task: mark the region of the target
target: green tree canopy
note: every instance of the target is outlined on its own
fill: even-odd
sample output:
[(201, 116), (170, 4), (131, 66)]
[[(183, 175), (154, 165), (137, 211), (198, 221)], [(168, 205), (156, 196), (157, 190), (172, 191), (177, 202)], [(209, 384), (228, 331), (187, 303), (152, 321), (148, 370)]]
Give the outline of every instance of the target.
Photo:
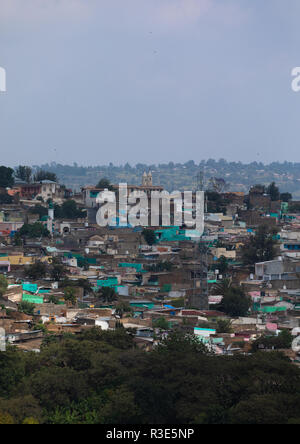
[(282, 200), (284, 202), (290, 202), (288, 201), (292, 200), (292, 194), (288, 192), (284, 192), (286, 193), (281, 193), (280, 196), (280, 200)]
[(48, 171), (42, 170), (38, 170), (34, 176), (34, 181), (36, 182), (40, 182), (46, 180), (56, 182), (58, 182), (58, 178), (57, 178), (56, 174)]
[(152, 322), (153, 327), (162, 330), (168, 330), (169, 328), (169, 322), (163, 317), (159, 317), (161, 318), (155, 319)]
[(143, 236), (148, 245), (152, 246), (153, 245), (156, 243), (156, 238), (154, 230), (150, 229), (144, 229), (142, 233)]
[(30, 279), (35, 280), (43, 279), (46, 275), (47, 271), (47, 267), (45, 263), (41, 262), (35, 262), (27, 267), (25, 273), (26, 271), (26, 274)]
[(66, 201), (60, 206), (56, 204), (55, 204), (54, 208), (55, 214), (55, 218), (60, 219), (71, 219), (85, 218), (86, 216), (86, 212), (81, 210), (82, 209), (78, 208), (77, 203), (73, 200), (71, 199)]
[(271, 195), (270, 196), (272, 201), (278, 201), (280, 198), (280, 194), (279, 189), (276, 185), (275, 182), (272, 182), (267, 188), (267, 194)]
[(114, 288), (107, 287), (103, 287), (99, 289), (97, 293), (98, 297), (104, 302), (106, 303), (110, 303), (118, 300), (118, 296)]
[(43, 216), (47, 216), (48, 214), (48, 209), (45, 207), (39, 204), (37, 205), (36, 205), (32, 208), (29, 209), (29, 212), (32, 214), (38, 214), (40, 218), (40, 220)]
[(279, 334), (278, 336), (271, 335), (267, 336), (267, 335), (261, 337), (254, 342), (253, 341), (252, 348), (253, 351), (257, 351), (261, 349), (275, 349), (273, 350), (282, 349), (289, 349), (291, 346), (293, 338), (291, 334), (288, 330), (282, 330)]
[(217, 333), (233, 333), (232, 324), (231, 320), (224, 319), (220, 319), (216, 321), (218, 322), (217, 323), (216, 328)]
[(121, 301), (116, 305), (115, 310), (116, 315), (120, 316), (120, 318), (124, 318), (123, 317), (125, 313), (128, 313), (132, 314), (133, 312), (133, 310), (129, 303), (125, 301)]
[(232, 279), (230, 278), (226, 278), (224, 279), (213, 286), (212, 293), (215, 295), (223, 295), (230, 290), (230, 289), (232, 285)]
[(66, 272), (66, 268), (59, 258), (53, 258), (50, 271), (51, 278), (55, 280), (55, 281), (59, 281), (65, 276)]
[(23, 301), (19, 303), (18, 308), (19, 312), (25, 313), (25, 314), (33, 316), (34, 315), (35, 305), (35, 304), (25, 301)]
[(75, 305), (77, 301), (76, 293), (76, 289), (73, 287), (65, 287), (64, 290), (64, 297), (65, 301), (71, 303), (69, 304)]
[(0, 166), (0, 187), (5, 188), (11, 188), (14, 184), (14, 170), (11, 168), (6, 167), (4, 166)]
[(232, 317), (242, 317), (247, 315), (248, 311), (251, 306), (251, 299), (247, 296), (245, 294), (241, 288), (232, 286), (227, 290), (225, 292), (222, 301), (217, 308), (221, 311)]
[(4, 275), (0, 275), (0, 296), (3, 296), (5, 293), (8, 287), (8, 282)]
[(276, 241), (274, 237), (277, 232), (277, 229), (271, 229), (264, 225), (261, 225), (256, 232), (255, 235), (250, 237), (250, 238), (242, 248), (242, 253), (243, 261), (245, 265), (253, 265), (258, 262), (270, 261), (270, 260), (274, 259), (276, 253), (275, 249)]
[(298, 424), (300, 417), (300, 370), (279, 352), (263, 353), (259, 352), (243, 356), (216, 356), (210, 353), (204, 344), (197, 337), (178, 331), (172, 333), (149, 353), (135, 347), (135, 337), (122, 328), (112, 331), (102, 331), (98, 328), (91, 328), (75, 335), (67, 334), (57, 336), (47, 336), (39, 354), (29, 353), (10, 347), (0, 354), (0, 422), (21, 424), (25, 422), (56, 424), (231, 424)]
[(6, 193), (1, 193), (0, 196), (0, 204), (12, 204), (13, 202), (13, 197)]
[(21, 165), (15, 169), (15, 176), (21, 180), (27, 183), (31, 183), (32, 179), (32, 168), (31, 168), (27, 166), (21, 166)]
[(48, 230), (42, 223), (38, 222), (37, 222), (33, 224), (25, 224), (21, 227), (19, 231), (18, 231), (21, 237), (36, 238), (45, 237), (49, 237), (50, 235), (49, 231)]
[(96, 188), (103, 189), (108, 189), (110, 191), (114, 191), (114, 187), (111, 185), (110, 181), (106, 178), (102, 178), (98, 183), (96, 187)]
[(216, 262), (215, 269), (219, 270), (219, 273), (222, 274), (222, 275), (227, 273), (229, 268), (229, 266), (228, 261), (226, 257), (222, 255)]

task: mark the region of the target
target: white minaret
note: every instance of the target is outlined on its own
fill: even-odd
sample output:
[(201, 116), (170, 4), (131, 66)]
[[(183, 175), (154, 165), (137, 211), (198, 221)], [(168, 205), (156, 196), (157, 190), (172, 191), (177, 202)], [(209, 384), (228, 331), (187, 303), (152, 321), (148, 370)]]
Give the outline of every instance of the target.
[(53, 227), (54, 213), (54, 209), (52, 201), (49, 204), (48, 210), (48, 214), (47, 227), (48, 231), (52, 234), (53, 232)]

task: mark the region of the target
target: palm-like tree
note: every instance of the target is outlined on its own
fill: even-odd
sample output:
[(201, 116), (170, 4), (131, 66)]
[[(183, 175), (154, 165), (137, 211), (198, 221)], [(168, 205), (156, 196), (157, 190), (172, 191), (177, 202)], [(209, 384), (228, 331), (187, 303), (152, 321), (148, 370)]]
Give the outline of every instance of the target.
[(214, 286), (212, 290), (212, 294), (217, 295), (225, 295), (225, 294), (232, 286), (232, 279), (230, 278), (225, 278), (219, 283)]
[(117, 294), (113, 288), (107, 287), (102, 287), (98, 292), (99, 297), (104, 301), (104, 302), (109, 303), (116, 301), (117, 301), (118, 297)]

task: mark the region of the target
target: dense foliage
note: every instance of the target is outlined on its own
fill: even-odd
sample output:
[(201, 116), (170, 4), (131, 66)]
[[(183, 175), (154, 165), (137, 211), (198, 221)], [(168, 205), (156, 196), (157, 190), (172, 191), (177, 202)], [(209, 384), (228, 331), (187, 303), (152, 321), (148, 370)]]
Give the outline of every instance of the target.
[(57, 176), (55, 173), (48, 171), (42, 170), (38, 170), (34, 176), (34, 181), (36, 182), (47, 181), (58, 182)]
[(19, 165), (15, 170), (15, 176), (19, 179), (23, 181), (23, 182), (30, 183), (32, 182), (32, 168), (25, 166)]
[(155, 232), (151, 229), (144, 229), (142, 233), (143, 236), (148, 245), (152, 246), (153, 245), (156, 243), (156, 237)]
[(77, 203), (73, 200), (67, 200), (60, 206), (56, 203), (54, 207), (55, 213), (55, 218), (58, 219), (72, 219), (85, 218), (86, 216), (86, 211), (82, 211), (82, 210), (78, 208)]
[(263, 349), (272, 350), (288, 349), (291, 347), (292, 343), (293, 337), (289, 331), (287, 330), (282, 330), (277, 337), (276, 335), (270, 336), (262, 336), (255, 341), (252, 345), (252, 350), (255, 351)]
[(31, 264), (25, 269), (25, 273), (30, 279), (35, 280), (41, 279), (45, 277), (47, 272), (47, 267), (45, 263), (41, 262), (36, 262), (32, 264)]
[(172, 271), (174, 267), (173, 263), (169, 261), (159, 261), (156, 263), (147, 265), (146, 263), (145, 268), (146, 270), (152, 272), (159, 272), (168, 271)]
[(48, 230), (44, 225), (39, 222), (35, 222), (34, 224), (29, 224), (25, 223), (20, 229), (18, 232), (21, 237), (35, 238), (48, 237), (49, 237), (50, 234)]
[[(70, 219), (72, 220), (80, 218), (85, 218), (87, 214), (86, 211), (81, 210), (77, 205), (77, 204), (74, 200), (70, 199), (65, 201), (62, 205), (54, 204), (54, 214), (56, 219)], [(48, 215), (48, 208), (39, 204), (38, 204), (29, 210), (30, 213), (39, 215), (40, 219), (43, 217)]]
[(72, 165), (65, 165), (53, 163), (44, 165), (40, 167), (34, 167), (44, 169), (54, 172), (67, 187), (79, 189), (83, 183), (97, 183), (101, 177), (107, 178), (110, 182), (115, 184), (125, 182), (132, 184), (140, 185), (142, 175), (144, 171), (151, 171), (153, 176), (153, 183), (162, 186), (169, 191), (181, 189), (186, 189), (191, 190), (195, 188), (199, 171), (203, 171), (204, 175), (204, 189), (209, 189), (209, 184), (212, 178), (225, 178), (230, 190), (247, 192), (253, 184), (262, 182), (267, 186), (271, 183), (276, 180), (277, 185), (283, 193), (287, 191), (293, 193), (293, 197), (297, 200), (300, 196), (300, 188), (298, 179), (300, 172), (300, 163), (284, 162), (285, 163), (274, 162), (268, 165), (255, 161), (245, 165), (241, 162), (228, 162), (224, 159), (217, 160), (209, 159), (197, 163), (191, 160), (184, 163), (177, 163), (171, 162), (163, 164), (153, 165), (139, 163), (135, 165), (126, 164), (124, 165), (105, 165), (84, 167), (76, 164)]
[(0, 187), (3, 188), (12, 187), (14, 184), (14, 170), (11, 168), (6, 167), (4, 166), (0, 166)]
[(276, 239), (273, 237), (277, 234), (276, 229), (271, 229), (264, 225), (260, 225), (254, 236), (251, 236), (248, 242), (243, 246), (242, 251), (243, 261), (245, 265), (253, 265), (256, 263), (267, 261), (274, 259), (276, 252), (275, 247), (276, 243)]
[(118, 300), (118, 296), (114, 288), (107, 287), (103, 287), (99, 289), (96, 294), (104, 303), (110, 303)]
[(267, 194), (270, 195), (272, 201), (278, 201), (280, 198), (280, 194), (279, 189), (276, 185), (275, 182), (272, 182), (267, 188)]
[(20, 301), (18, 308), (19, 312), (24, 313), (28, 315), (34, 315), (35, 308), (35, 304), (26, 301), (22, 301), (21, 303)]
[(247, 315), (251, 304), (251, 299), (244, 292), (242, 289), (243, 288), (231, 286), (223, 292), (225, 293), (221, 293), (223, 296), (222, 302), (217, 306), (217, 309), (223, 312), (232, 317), (242, 317)]
[(29, 423), (74, 424), (83, 423), (130, 424), (134, 423), (151, 424), (194, 424), (241, 423), (257, 424), (300, 423), (300, 370), (280, 354), (272, 352), (266, 353), (258, 352), (251, 356), (219, 357), (208, 355), (202, 344), (193, 337), (186, 337), (179, 333), (175, 333), (154, 351), (147, 353), (134, 347), (132, 336), (123, 329), (105, 332), (93, 328), (77, 336), (67, 335), (59, 339), (52, 336), (47, 337), (40, 354), (26, 353), (10, 348), (4, 353), (0, 353), (0, 423)]
[(4, 275), (0, 275), (0, 296), (3, 296), (5, 293), (8, 287), (8, 282), (5, 276)]
[(11, 204), (13, 203), (13, 199), (12, 196), (11, 196), (6, 193), (2, 193), (4, 194), (0, 194), (0, 204)]
[(102, 189), (106, 189), (110, 191), (114, 191), (114, 187), (113, 187), (108, 179), (104, 178), (103, 178), (98, 182), (97, 187), (97, 188)]

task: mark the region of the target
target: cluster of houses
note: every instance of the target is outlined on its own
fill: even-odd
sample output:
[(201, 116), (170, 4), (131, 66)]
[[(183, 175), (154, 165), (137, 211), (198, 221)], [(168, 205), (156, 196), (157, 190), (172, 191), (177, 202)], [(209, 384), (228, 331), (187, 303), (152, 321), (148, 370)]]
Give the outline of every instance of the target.
[[(158, 226), (149, 228), (154, 232), (155, 241), (148, 243), (143, 226), (111, 226), (101, 227), (96, 223), (97, 195), (103, 190), (93, 187), (85, 187), (78, 193), (66, 195), (58, 184), (40, 183), (38, 191), (21, 186), (13, 203), (0, 205), (0, 272), (8, 281), (7, 289), (0, 298), (0, 327), (4, 328), (7, 341), (25, 350), (38, 351), (46, 334), (77, 333), (93, 327), (109, 330), (123, 327), (132, 333), (137, 346), (150, 351), (163, 338), (176, 328), (195, 335), (215, 354), (251, 353), (251, 343), (263, 335), (277, 336), (282, 330), (289, 330), (296, 340), (300, 332), (300, 214), (290, 212), (288, 203), (273, 200), (258, 189), (252, 189), (247, 197), (242, 193), (223, 193), (224, 212), (206, 212), (204, 234), (185, 226)], [(241, 252), (243, 246), (262, 224), (277, 228), (276, 245), (276, 257), (271, 261), (255, 264), (253, 271), (243, 264)], [(214, 290), (227, 277), (251, 298), (252, 305), (247, 316), (232, 318), (218, 309), (223, 297)], [(56, 219), (53, 203), (61, 204), (71, 198), (85, 212), (86, 217), (71, 219)], [(27, 272), (34, 263), (42, 263), (50, 269), (53, 263), (62, 264), (64, 271), (63, 276), (56, 280), (50, 273), (29, 280)], [(23, 238), (21, 244), (15, 242), (16, 235), (24, 224), (33, 224), (38, 222), (48, 228), (50, 236)], [(161, 187), (153, 187), (151, 175), (144, 174), (142, 186), (128, 186), (129, 190), (161, 191)], [(65, 281), (75, 290), (75, 300), (71, 301), (65, 298)], [(45, 206), (49, 214), (42, 217), (31, 210), (37, 205)], [(284, 351), (297, 363), (298, 357), (297, 350), (292, 348)], [(222, 320), (230, 321), (230, 331), (222, 332)], [(24, 303), (31, 304), (32, 312), (20, 310)], [(226, 260), (226, 270), (222, 271), (219, 266), (221, 259)]]

